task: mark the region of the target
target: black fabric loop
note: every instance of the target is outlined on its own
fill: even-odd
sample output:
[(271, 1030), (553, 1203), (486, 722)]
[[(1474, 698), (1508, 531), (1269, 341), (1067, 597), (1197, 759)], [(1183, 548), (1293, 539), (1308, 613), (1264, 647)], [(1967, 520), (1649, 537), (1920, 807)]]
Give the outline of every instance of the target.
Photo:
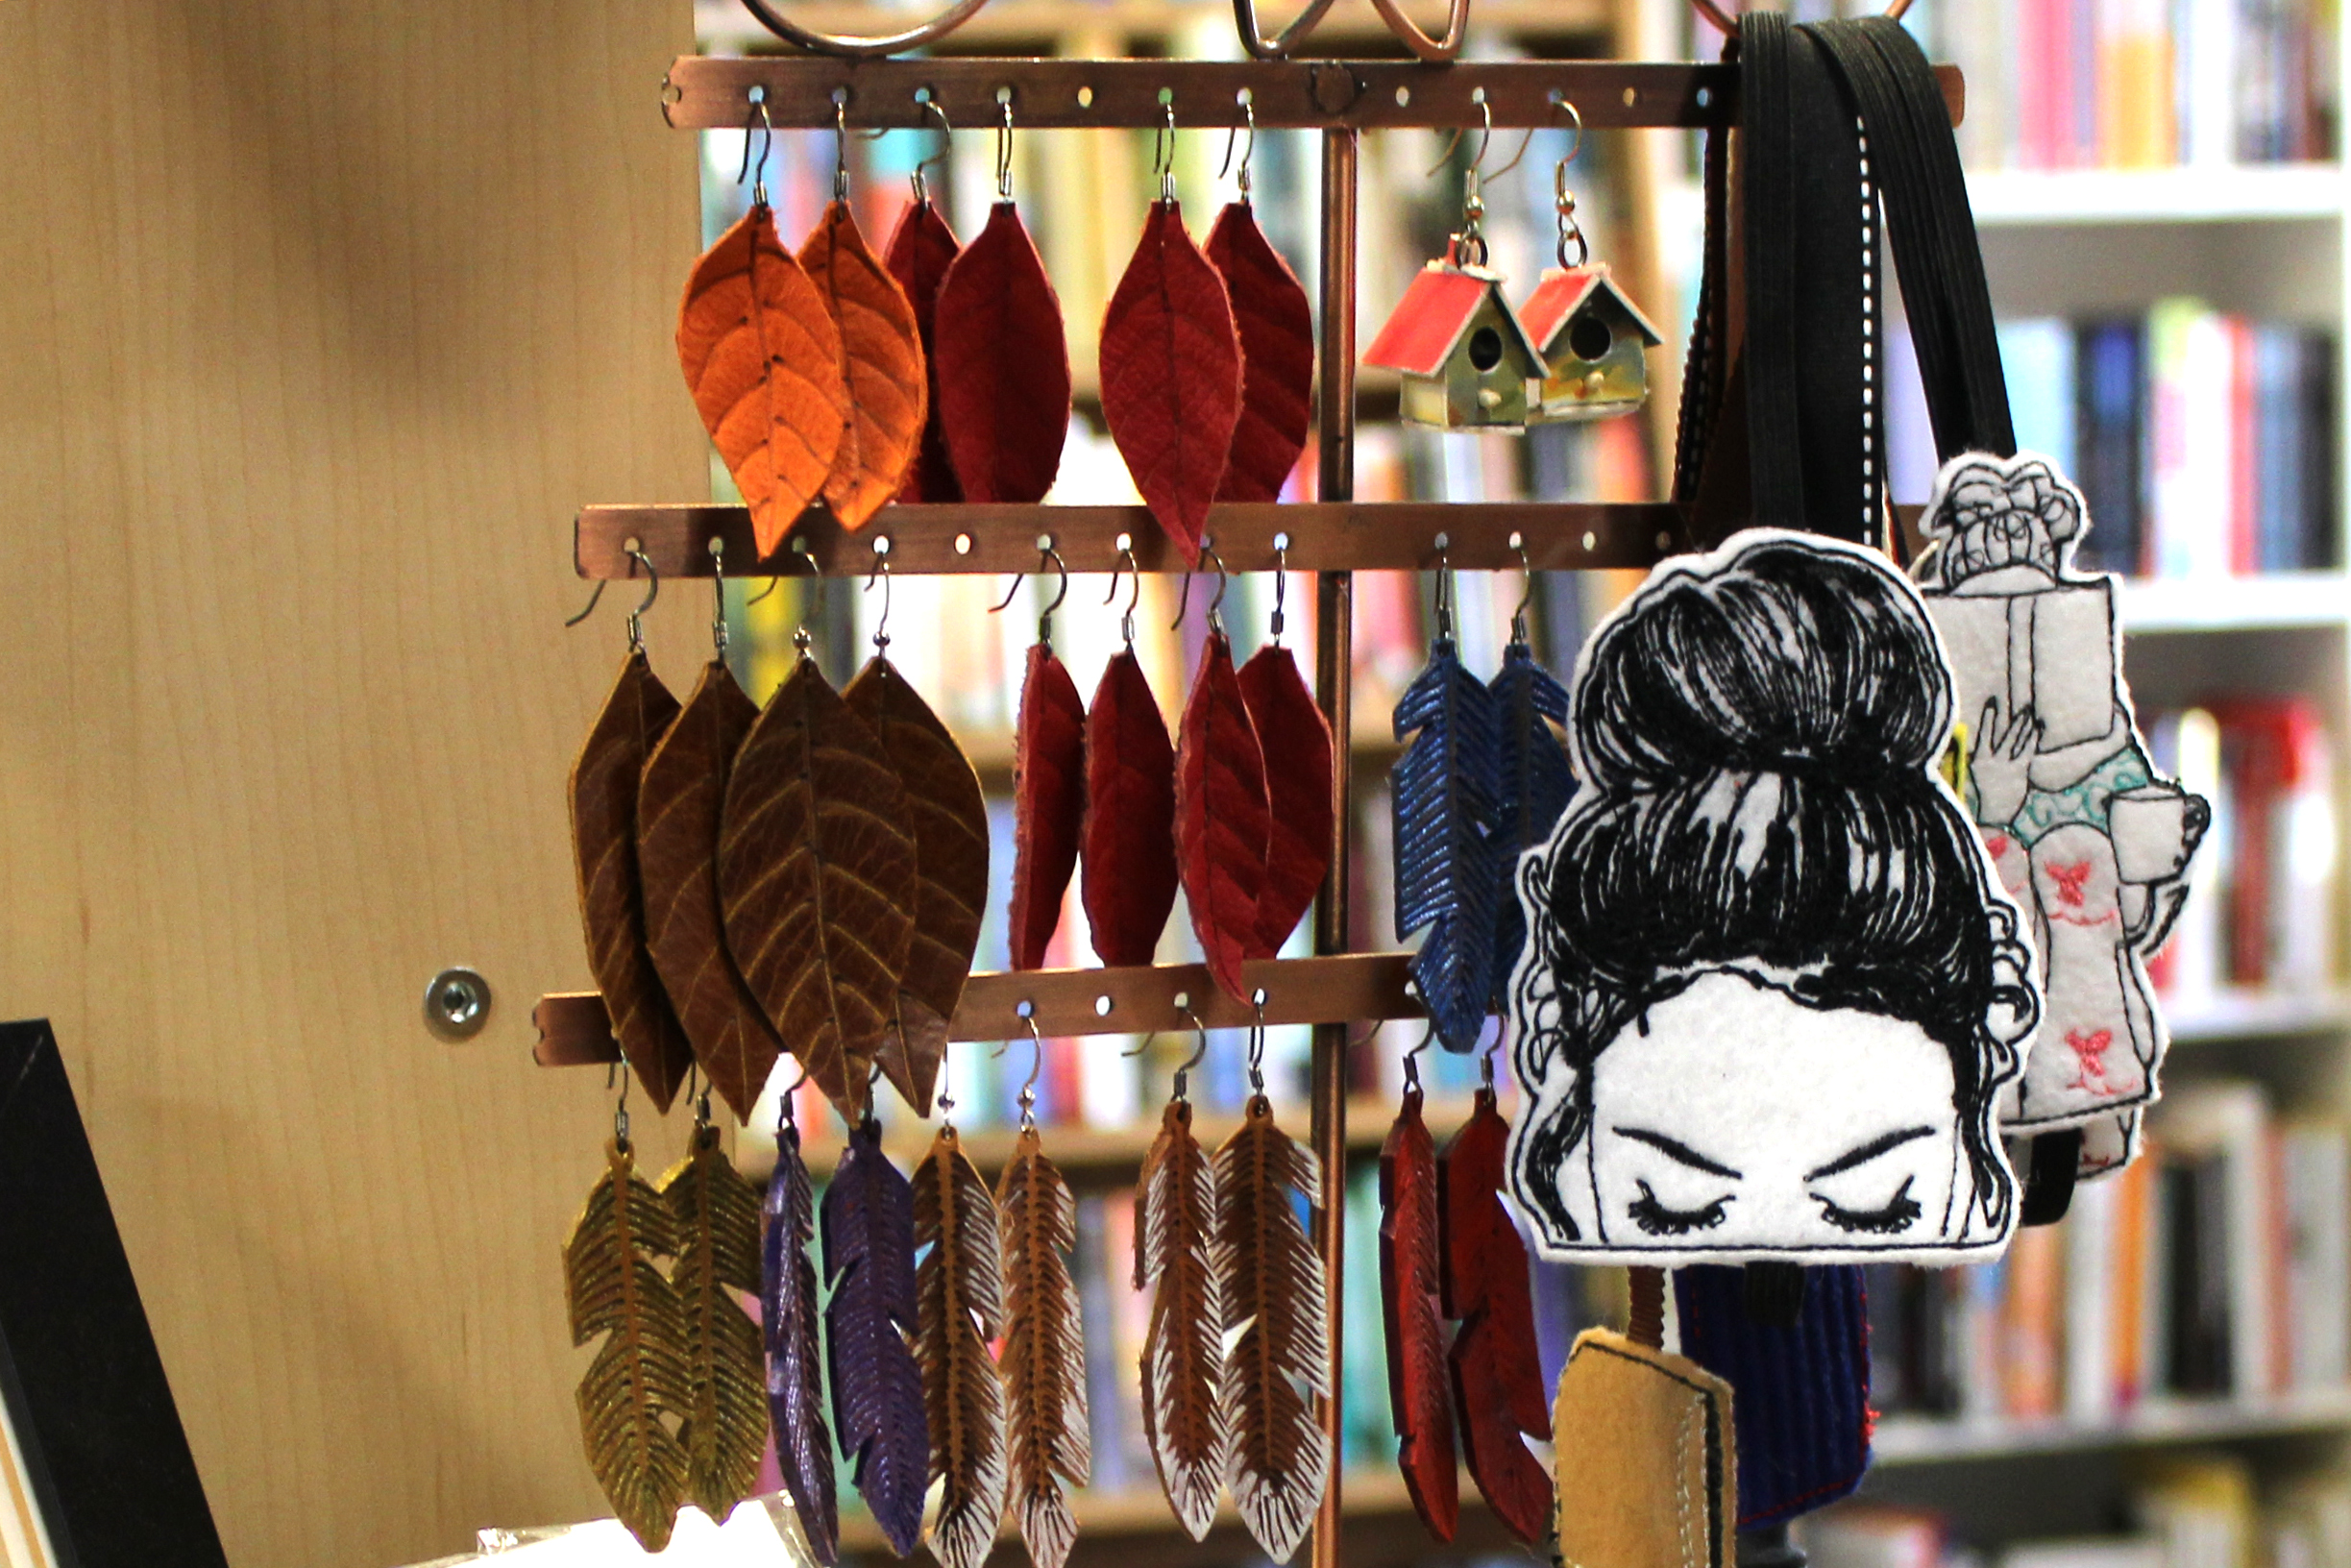
[(1868, 537), (1875, 463), (1868, 399), (1873, 217), (1866, 212), (1857, 127), (1818, 42), (1775, 13), (1749, 11), (1742, 18), (1740, 174), (1746, 294), (1744, 361), (1753, 523), (1802, 529), (1852, 540)]
[(2012, 455), (2015, 440), (1988, 288), (1961, 164), (1940, 86), (1917, 42), (1897, 22), (1874, 18), (1809, 24), (1801, 30), (1822, 45), (1864, 124), (1940, 459), (1972, 449)]

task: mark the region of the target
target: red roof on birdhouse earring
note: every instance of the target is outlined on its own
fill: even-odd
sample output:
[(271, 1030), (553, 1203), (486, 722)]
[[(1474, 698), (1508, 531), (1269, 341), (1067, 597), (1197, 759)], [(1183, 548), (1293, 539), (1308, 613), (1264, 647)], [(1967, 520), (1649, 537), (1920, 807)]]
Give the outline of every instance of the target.
[(1577, 267), (1545, 269), (1537, 287), (1518, 314), (1548, 368), (1531, 423), (1590, 420), (1630, 412), (1642, 406), (1648, 393), (1647, 350), (1661, 343), (1661, 335), (1613, 281), (1605, 264), (1594, 263)]
[(1411, 422), (1443, 428), (1517, 428), (1527, 423), (1545, 366), (1539, 350), (1501, 289), (1502, 278), (1482, 267), (1459, 265), (1451, 251), (1444, 260), (1430, 262), (1414, 279), (1364, 355), (1365, 365), (1397, 370), (1403, 376), (1402, 415)]

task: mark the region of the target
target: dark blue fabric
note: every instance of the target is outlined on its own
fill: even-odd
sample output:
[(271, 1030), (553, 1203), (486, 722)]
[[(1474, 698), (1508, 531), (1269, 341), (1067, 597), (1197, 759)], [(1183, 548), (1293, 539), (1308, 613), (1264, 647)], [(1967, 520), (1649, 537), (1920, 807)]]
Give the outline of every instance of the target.
[(1673, 1270), (1681, 1353), (1732, 1385), (1740, 1530), (1789, 1520), (1849, 1495), (1859, 1484), (1870, 1459), (1869, 1355), (1863, 1270), (1854, 1264), (1806, 1268), (1802, 1308), (1793, 1328), (1768, 1326), (1749, 1318), (1742, 1268), (1703, 1264)]

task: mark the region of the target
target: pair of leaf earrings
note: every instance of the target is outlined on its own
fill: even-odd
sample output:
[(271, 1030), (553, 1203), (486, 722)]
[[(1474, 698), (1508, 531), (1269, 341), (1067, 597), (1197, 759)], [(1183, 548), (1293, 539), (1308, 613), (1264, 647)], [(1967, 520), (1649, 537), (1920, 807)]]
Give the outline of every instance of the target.
[(1397, 1460), (1415, 1510), (1436, 1539), (1453, 1540), (1458, 1518), (1457, 1452), (1498, 1517), (1525, 1542), (1539, 1544), (1551, 1529), (1553, 1482), (1527, 1443), (1550, 1441), (1552, 1430), (1534, 1327), (1527, 1252), (1503, 1200), (1509, 1125), (1497, 1107), (1489, 1050), (1471, 1116), (1439, 1156), (1426, 1123), (1414, 1060), (1426, 1040), (1407, 1053), (1404, 1102), (1382, 1148), (1380, 1258), (1392, 1422), (1399, 1443)]
[(895, 1554), (905, 1556), (921, 1537), (927, 1494), (937, 1493), (929, 1545), (943, 1568), (980, 1568), (1009, 1502), (1038, 1568), (1060, 1568), (1076, 1534), (1066, 1491), (1087, 1482), (1090, 1465), (1080, 1308), (1065, 1256), (1075, 1244), (1075, 1204), (1065, 1179), (1044, 1152), (1032, 1115), (1034, 1074), (1021, 1095), (1021, 1136), (993, 1195), (963, 1150), (949, 1115), (910, 1181), (887, 1159), (870, 1117), (854, 1129), (822, 1202), (826, 1363), (820, 1368), (816, 1271), (806, 1253), (813, 1235), (811, 1185), (787, 1101), (768, 1199), (763, 1294), (771, 1400), (780, 1469), (815, 1557), (828, 1568), (839, 1558), (831, 1436), (822, 1420), (822, 1384), (829, 1377), (834, 1423), (858, 1488)]
[[(1170, 104), (1154, 159), (1161, 185), (1136, 251), (1107, 306), (1100, 340), (1100, 383), (1104, 421), (1148, 508), (1191, 565), (1198, 566), (1212, 502), (1275, 502), (1303, 451), (1308, 431), (1314, 356), (1311, 308), (1299, 280), (1258, 227), (1250, 195), (1250, 154), (1244, 151), (1237, 178), (1241, 196), (1219, 210), (1204, 249), (1194, 245), (1184, 226), (1173, 179), (1174, 110)], [(1255, 112), (1243, 97), (1252, 150)]]
[(1317, 1156), (1281, 1132), (1262, 1089), (1261, 1028), (1252, 1034), (1250, 1072), (1253, 1092), (1242, 1123), (1210, 1160), (1194, 1137), (1186, 1079), (1207, 1043), (1175, 1075), (1173, 1092), (1138, 1181), (1135, 1286), (1152, 1296), (1140, 1371), (1142, 1424), (1164, 1494), (1176, 1518), (1196, 1541), (1212, 1527), (1220, 1489), (1228, 1491), (1252, 1536), (1274, 1562), (1286, 1561), (1313, 1521), (1334, 1458), (1310, 1402), (1330, 1396), (1328, 1300), (1322, 1265), (1299, 1217), (1319, 1193)]
[[(682, 369), (705, 426), (751, 512), (759, 554), (772, 554), (804, 509), (820, 497), (844, 527), (857, 529), (887, 501), (1040, 502), (1056, 475), (1070, 410), (1069, 375), (1059, 304), (1010, 197), (1009, 104), (997, 167), (1000, 198), (981, 237), (965, 250), (931, 202), (920, 166), (914, 175), (914, 195), (880, 259), (865, 242), (847, 200), (845, 107), (836, 106), (837, 158), (834, 198), (796, 258), (780, 245), (763, 181), (769, 143), (762, 143), (751, 208), (699, 258), (688, 282), (676, 337)], [(754, 107), (768, 141), (767, 110), (754, 87)]]
[[(1460, 664), (1455, 641), (1450, 568), (1441, 562), (1445, 542), (1440, 534), (1434, 636), (1425, 667), (1398, 702), (1393, 718), (1395, 739), (1408, 744), (1390, 774), (1395, 867), (1395, 923), (1399, 941), (1426, 928), (1426, 937), (1410, 963), (1415, 985), (1445, 1048), (1463, 1054), (1476, 1048), (1487, 1017), (1502, 1007), (1527, 932), (1514, 880), (1520, 855), (1547, 839), (1573, 792), (1574, 779), (1561, 732), (1568, 722), (1568, 698), (1562, 685), (1535, 659), (1528, 638), (1525, 599), (1514, 612), (1501, 670), (1483, 683)], [(1511, 543), (1525, 560), (1523, 541), (1513, 534)]]
[[(1229, 995), (1245, 996), (1241, 965), (1278, 952), (1318, 892), (1329, 866), (1333, 767), (1331, 731), (1282, 636), (1286, 573), (1277, 572), (1271, 640), (1237, 672), (1218, 610), (1227, 581), (1219, 562), (1219, 588), (1208, 613), (1209, 634), (1174, 744), (1133, 648), (1134, 601), (1121, 619), (1125, 645), (1107, 663), (1089, 713), (1050, 643), (1050, 605), (1028, 657), (1016, 727), (1015, 863), (1011, 920), (1013, 968), (1041, 967), (1071, 875), (1083, 865), (1080, 892), (1096, 953), (1107, 966), (1149, 965), (1180, 884), (1212, 978)], [(1133, 570), (1133, 553), (1122, 546), (1121, 571)]]

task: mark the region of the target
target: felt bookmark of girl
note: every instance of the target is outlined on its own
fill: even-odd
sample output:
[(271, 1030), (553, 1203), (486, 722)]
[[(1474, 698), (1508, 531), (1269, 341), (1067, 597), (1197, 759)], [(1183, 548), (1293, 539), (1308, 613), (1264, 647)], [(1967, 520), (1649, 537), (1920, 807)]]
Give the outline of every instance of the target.
[(1013, 107), (1006, 97), (996, 141), (997, 199), (984, 231), (948, 264), (936, 295), (934, 332), (941, 429), (964, 501), (996, 503), (1041, 502), (1055, 479), (1071, 415), (1070, 373), (1060, 305), (1011, 196)]
[(1270, 816), (1263, 754), (1245, 694), (1236, 674), (1219, 609), (1229, 579), (1211, 543), (1204, 539), (1199, 548), (1218, 569), (1218, 589), (1208, 610), (1208, 635), (1181, 723), (1176, 759), (1176, 839), (1181, 879), (1195, 932), (1212, 980), (1230, 995), (1247, 1000), (1241, 966), (1263, 949), (1258, 921), (1265, 885)]
[(1410, 963), (1414, 982), (1445, 1048), (1463, 1053), (1476, 1049), (1490, 1009), (1499, 895), (1497, 862), (1501, 796), (1502, 720), (1494, 693), (1460, 665), (1455, 644), (1448, 538), (1439, 534), (1434, 629), (1426, 666), (1398, 702), (1393, 719), (1395, 739), (1409, 744), (1390, 772), (1395, 866), (1395, 925), (1400, 942), (1426, 927), (1426, 936)]
[(1184, 226), (1173, 179), (1174, 111), (1171, 104), (1154, 154), (1161, 193), (1149, 210), (1138, 247), (1106, 308), (1100, 338), (1100, 384), (1104, 421), (1150, 512), (1191, 565), (1198, 564), (1208, 509), (1224, 478), (1242, 404), (1242, 345), (1224, 278), (1190, 239)]
[(842, 693), (845, 705), (869, 724), (899, 783), (916, 861), (912, 934), (892, 1018), (874, 1059), (918, 1115), (926, 1116), (948, 1039), (948, 1028), (970, 970), (987, 894), (990, 853), (985, 798), (972, 767), (942, 722), (887, 657), (890, 600), (889, 539), (874, 540), (874, 564), (865, 586), (883, 588), (883, 608), (872, 638), (874, 654)]
[[(1041, 564), (1050, 563), (1059, 575), (1057, 593), (1040, 615), (1038, 640), (1029, 649), (1016, 723), (1015, 768), (1015, 852), (1009, 918), (1010, 962), (1014, 969), (1041, 968), (1061, 918), (1065, 894), (1076, 865), (1086, 817), (1087, 719), (1073, 681), (1051, 647), (1051, 617), (1066, 598), (1069, 575), (1049, 534), (1038, 536)], [(1003, 612), (1018, 593), (1023, 577), (1016, 577), (1012, 590), (993, 610)]]
[(1030, 1033), (1031, 1071), (1017, 1095), (1020, 1115), (1017, 1140), (997, 1190), (1006, 1307), (1003, 1346), (998, 1363), (1007, 1402), (1011, 1477), (1009, 1501), (1035, 1568), (1063, 1568), (1077, 1527), (1065, 1488), (1085, 1486), (1091, 1470), (1082, 1312), (1066, 1256), (1076, 1245), (1076, 1210), (1071, 1191), (1055, 1164), (1044, 1153), (1033, 1112), (1043, 1049), (1032, 1007), (1023, 1001), (1020, 1015)]
[(1118, 573), (1131, 573), (1131, 598), (1120, 623), (1122, 648), (1107, 661), (1087, 716), (1085, 730), (1085, 807), (1079, 892), (1096, 954), (1107, 967), (1149, 965), (1173, 906), (1179, 880), (1175, 827), (1175, 754), (1163, 717), (1134, 649), (1135, 616), (1141, 585), (1128, 535), (1119, 536), (1120, 556), (1106, 603), (1115, 600)]
[[(763, 182), (773, 136), (763, 99), (754, 107), (761, 135), (751, 208), (697, 261), (686, 284), (675, 339), (681, 369), (701, 419), (749, 510), (760, 556), (773, 553), (805, 508), (828, 488), (845, 446), (854, 454), (852, 391), (845, 370), (845, 345), (824, 293), (779, 241)], [(747, 124), (746, 173), (750, 172), (750, 127)]]

